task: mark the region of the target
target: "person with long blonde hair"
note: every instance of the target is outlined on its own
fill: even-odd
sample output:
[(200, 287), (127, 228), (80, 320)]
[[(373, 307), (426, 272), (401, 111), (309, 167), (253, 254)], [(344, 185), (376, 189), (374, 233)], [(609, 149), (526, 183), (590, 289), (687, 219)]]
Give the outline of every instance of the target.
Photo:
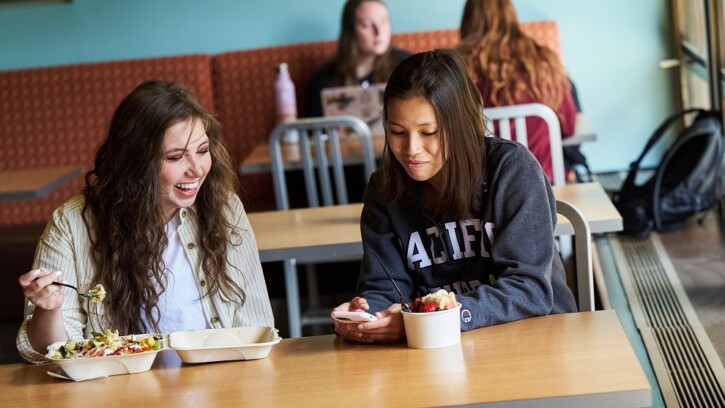
[[(48, 346), (54, 342), (91, 337), (91, 333), (117, 329), (120, 334), (165, 333), (182, 330), (244, 326), (274, 326), (274, 321), (253, 232), (242, 204), (236, 194), (237, 182), (236, 170), (223, 142), (220, 124), (200, 105), (191, 89), (179, 83), (153, 80), (142, 83), (122, 100), (112, 117), (106, 137), (96, 153), (93, 169), (87, 173), (85, 190), (55, 210), (38, 243), (32, 270), (18, 278), (26, 300), (25, 317), (17, 336), (17, 347), (22, 357), (28, 362), (42, 362)], [(53, 284), (64, 281), (84, 293), (101, 284), (107, 293), (102, 302), (88, 302), (73, 291)]]
[(381, 0), (348, 0), (343, 9), (340, 34), (335, 55), (314, 73), (309, 88), (307, 98), (307, 117), (322, 116), (320, 93), (322, 89), (329, 87), (357, 85), (363, 83), (385, 83), (396, 65), (411, 53), (391, 45), (391, 25), (387, 7)]
[[(538, 102), (549, 107), (558, 115), (561, 126), (562, 138), (574, 135), (576, 109), (572, 95), (570, 82), (558, 55), (550, 49), (537, 43), (522, 31), (514, 6), (510, 0), (468, 0), (465, 5), (460, 28), (460, 49), (466, 57), (468, 66), (483, 97), (485, 107), (504, 106)], [(538, 118), (527, 118), (528, 146), (543, 167), (551, 182), (552, 169), (548, 130), (544, 121)]]

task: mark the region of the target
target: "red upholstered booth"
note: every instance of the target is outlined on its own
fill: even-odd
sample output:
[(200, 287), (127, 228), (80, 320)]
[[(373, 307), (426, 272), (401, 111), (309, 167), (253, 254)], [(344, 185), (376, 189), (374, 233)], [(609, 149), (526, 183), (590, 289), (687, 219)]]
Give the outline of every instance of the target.
[[(303, 116), (306, 111), (307, 86), (315, 69), (334, 54), (337, 41), (321, 41), (224, 53), (214, 56), (214, 93), (218, 116), (224, 128), (224, 133), (234, 158), (241, 162), (255, 145), (266, 142), (275, 124), (275, 117), (273, 85), (275, 78), (275, 63), (288, 62), (291, 76), (296, 84), (298, 108), (298, 113)], [(438, 48), (455, 47), (459, 41), (458, 29), (446, 29), (395, 34), (392, 40), (394, 45), (412, 52), (417, 52)], [(241, 176), (244, 191), (243, 199), (248, 210), (275, 209), (271, 177), (267, 174)], [(540, 43), (548, 46), (560, 54), (559, 35), (557, 23), (553, 21), (526, 22), (521, 26)]]
[[(194, 55), (106, 62), (0, 72), (0, 170), (27, 169), (62, 165), (82, 165), (86, 171), (90, 169), (95, 150), (102, 139), (111, 114), (124, 95), (144, 80), (153, 78), (180, 80), (192, 87), (204, 106), (218, 115), (232, 156), (239, 165), (255, 145), (266, 141), (275, 124), (273, 84), (275, 76), (274, 67), (278, 62), (287, 62), (297, 87), (298, 113), (304, 115), (307, 86), (314, 70), (334, 53), (336, 42), (331, 40), (229, 52), (216, 55)], [(80, 190), (83, 184), (81, 176), (73, 182), (37, 200), (0, 203), (0, 227), (45, 223), (53, 209)], [(453, 47), (459, 42), (458, 29), (448, 29), (394, 34), (393, 44), (414, 52), (443, 47)], [(269, 175), (242, 176), (243, 198), (249, 210), (271, 209), (275, 206)], [(523, 29), (539, 41), (560, 53), (558, 26), (553, 20), (523, 23)]]
[[(112, 113), (123, 97), (144, 80), (154, 78), (183, 81), (192, 87), (204, 105), (213, 111), (214, 103), (212, 92), (211, 55), (189, 55), (176, 57), (144, 59), (30, 69), (0, 72), (0, 170), (29, 169), (65, 165), (82, 165), (85, 171), (91, 169), (95, 150), (103, 138)], [(0, 203), (0, 227), (46, 223), (54, 208), (81, 190), (83, 185), (82, 176), (41, 199)]]

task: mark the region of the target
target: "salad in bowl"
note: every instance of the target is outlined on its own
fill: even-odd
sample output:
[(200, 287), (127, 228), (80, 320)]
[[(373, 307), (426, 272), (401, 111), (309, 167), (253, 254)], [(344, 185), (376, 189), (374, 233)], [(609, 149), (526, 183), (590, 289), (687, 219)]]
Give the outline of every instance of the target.
[(83, 340), (69, 340), (55, 343), (48, 347), (48, 353), (46, 357), (59, 365), (63, 371), (66, 377), (76, 381), (122, 374), (137, 373), (147, 371), (151, 368), (157, 352), (165, 348), (162, 334), (119, 335), (117, 331), (107, 330), (103, 333), (93, 332), (92, 338)]

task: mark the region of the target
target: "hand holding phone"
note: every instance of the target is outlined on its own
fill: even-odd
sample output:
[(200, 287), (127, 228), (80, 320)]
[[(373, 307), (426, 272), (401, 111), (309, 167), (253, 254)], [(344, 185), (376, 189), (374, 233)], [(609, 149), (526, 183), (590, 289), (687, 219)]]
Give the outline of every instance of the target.
[(332, 318), (342, 322), (350, 323), (351, 322), (368, 322), (377, 320), (377, 317), (366, 312), (362, 311), (332, 311)]

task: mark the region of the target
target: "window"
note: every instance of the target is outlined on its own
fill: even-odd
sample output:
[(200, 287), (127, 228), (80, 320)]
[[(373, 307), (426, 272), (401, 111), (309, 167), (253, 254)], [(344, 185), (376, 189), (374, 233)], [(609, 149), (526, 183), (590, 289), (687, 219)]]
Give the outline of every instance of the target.
[(673, 0), (673, 21), (678, 47), (678, 58), (680, 62), (680, 75), (682, 108), (699, 107), (719, 109), (723, 106), (723, 97), (722, 92), (724, 75), (722, 69), (725, 59), (721, 42), (724, 18), (722, 0)]

